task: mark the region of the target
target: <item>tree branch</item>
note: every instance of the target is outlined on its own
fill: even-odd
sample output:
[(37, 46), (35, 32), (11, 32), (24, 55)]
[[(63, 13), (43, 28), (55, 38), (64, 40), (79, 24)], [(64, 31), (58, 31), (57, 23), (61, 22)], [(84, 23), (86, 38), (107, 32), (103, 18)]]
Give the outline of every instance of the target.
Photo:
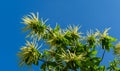
[(102, 59), (101, 62), (103, 60), (105, 53), (106, 52), (104, 48), (104, 51), (102, 55)]

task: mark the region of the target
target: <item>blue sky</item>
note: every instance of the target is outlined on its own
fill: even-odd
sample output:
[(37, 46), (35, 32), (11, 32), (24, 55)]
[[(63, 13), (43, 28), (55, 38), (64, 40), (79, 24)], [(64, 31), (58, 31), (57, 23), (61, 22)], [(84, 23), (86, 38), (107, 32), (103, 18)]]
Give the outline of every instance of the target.
[[(17, 71), (27, 71), (24, 69), (20, 69), (18, 66), (17, 60), (18, 60), (16, 55), (19, 50), (20, 47), (25, 44), (25, 33), (22, 32), (21, 29), (24, 25), (19, 22), (23, 21), (20, 19), (25, 15), (30, 13), (31, 12), (39, 12), (41, 18), (46, 19), (48, 18), (49, 20), (47, 23), (51, 25), (53, 27), (57, 24), (55, 23), (59, 23), (62, 28), (66, 28), (66, 26), (71, 24), (80, 25), (82, 26), (81, 31), (85, 33), (86, 31), (91, 29), (95, 30), (97, 28), (101, 30), (101, 31), (106, 28), (111, 27), (111, 29), (109, 32), (109, 34), (117, 38), (118, 38), (118, 42), (120, 38), (120, 33), (119, 29), (120, 25), (120, 0), (1, 0), (0, 3), (0, 49), (0, 67), (1, 71), (10, 71), (8, 70)], [(105, 57), (104, 62), (101, 64), (105, 64), (108, 62), (113, 59), (112, 53), (109, 53), (105, 55)], [(39, 67), (34, 67), (34, 71), (38, 71), (39, 69)]]

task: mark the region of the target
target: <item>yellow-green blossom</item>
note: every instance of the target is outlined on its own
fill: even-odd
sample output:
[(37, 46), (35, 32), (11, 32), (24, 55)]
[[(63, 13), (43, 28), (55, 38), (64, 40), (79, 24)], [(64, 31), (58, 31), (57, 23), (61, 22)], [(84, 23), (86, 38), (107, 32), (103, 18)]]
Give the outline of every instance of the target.
[(24, 16), (22, 19), (24, 21), (21, 23), (28, 24), (33, 24), (37, 22), (39, 22), (39, 13), (36, 14), (36, 15), (33, 13), (31, 13), (31, 15)]

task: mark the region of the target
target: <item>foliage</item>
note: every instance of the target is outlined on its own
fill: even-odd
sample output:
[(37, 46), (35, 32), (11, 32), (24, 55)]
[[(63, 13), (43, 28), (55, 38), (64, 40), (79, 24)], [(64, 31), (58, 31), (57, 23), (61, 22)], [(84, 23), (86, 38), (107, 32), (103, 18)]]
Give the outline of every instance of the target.
[[(76, 70), (83, 71), (120, 71), (119, 65), (120, 47), (120, 43), (119, 43), (115, 46), (114, 42), (116, 42), (116, 38), (113, 37), (108, 34), (108, 30), (111, 28), (106, 29), (102, 34), (99, 30), (96, 30), (96, 32), (91, 32), (93, 31), (87, 32), (87, 36), (83, 36), (79, 29), (81, 27), (77, 26), (69, 26), (66, 30), (62, 30), (59, 25), (55, 25), (57, 26), (53, 29), (49, 26), (46, 25), (46, 21), (40, 20), (39, 20), (38, 16), (38, 12), (36, 16), (34, 13), (31, 13), (31, 15), (28, 15), (23, 18), (23, 22), (26, 26), (22, 29), (25, 31), (31, 32), (27, 35), (27, 37), (32, 38), (33, 42), (26, 41), (26, 45), (22, 47), (21, 46), (21, 50), (18, 54), (20, 61), (20, 63), (18, 63), (22, 66), (24, 65), (28, 65), (28, 66), (33, 64), (38, 66), (40, 61), (43, 64), (40, 64), (40, 70), (45, 71), (71, 71), (69, 70), (78, 71)], [(104, 57), (105, 52), (110, 52), (110, 49), (114, 50), (114, 54), (116, 59), (112, 61), (108, 67), (104, 65), (100, 65)], [(44, 41), (48, 48), (41, 46), (42, 49), (45, 49), (40, 52), (39, 50), (38, 43), (34, 41), (38, 41), (39, 42), (40, 40)], [(103, 52), (101, 57), (99, 56), (98, 58), (97, 54), (99, 54), (99, 52), (98, 48), (102, 49), (104, 52)]]

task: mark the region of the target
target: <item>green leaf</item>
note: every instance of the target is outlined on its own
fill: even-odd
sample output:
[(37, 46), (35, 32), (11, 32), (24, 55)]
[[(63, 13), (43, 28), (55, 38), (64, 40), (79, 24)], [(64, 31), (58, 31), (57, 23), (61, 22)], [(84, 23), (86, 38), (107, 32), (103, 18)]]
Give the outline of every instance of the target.
[(91, 51), (92, 56), (93, 55), (96, 55), (97, 54), (97, 50), (95, 50)]

